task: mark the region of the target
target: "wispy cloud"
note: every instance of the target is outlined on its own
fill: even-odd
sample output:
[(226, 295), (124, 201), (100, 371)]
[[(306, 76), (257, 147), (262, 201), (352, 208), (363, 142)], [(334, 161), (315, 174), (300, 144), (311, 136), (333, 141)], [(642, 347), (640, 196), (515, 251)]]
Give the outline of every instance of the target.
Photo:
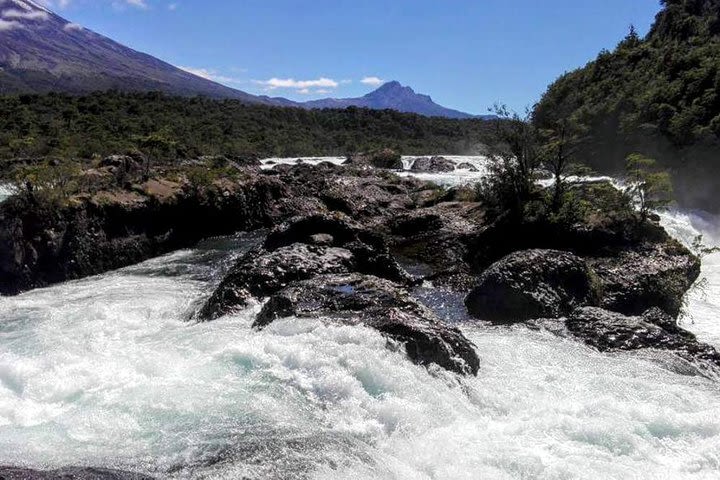
[(177, 67), (187, 72), (206, 79), (220, 83), (239, 84), (245, 83), (245, 81), (241, 79), (233, 77), (226, 76), (213, 69), (191, 67), (185, 66), (179, 66)]
[[(315, 93), (327, 93), (334, 89), (338, 88), (341, 82), (325, 77), (321, 77), (313, 80), (298, 80), (291, 78), (281, 79), (283, 78), (272, 78), (268, 80), (255, 80), (254, 83), (264, 86), (266, 91), (271, 91), (281, 89), (295, 90), (297, 93), (305, 95)], [(314, 91), (311, 89), (318, 89)]]
[(28, 11), (16, 9), (10, 9), (6, 10), (3, 10), (1, 14), (4, 19), (13, 20), (21, 20), (40, 21), (44, 21), (50, 18), (49, 13), (43, 10), (32, 10)]
[(139, 8), (143, 9), (147, 9), (148, 5), (145, 0), (118, 0), (113, 3), (120, 4), (125, 4)]
[(84, 29), (83, 26), (77, 23), (66, 23), (63, 28), (64, 30), (69, 32), (74, 31), (80, 31)]
[[(147, 0), (112, 0), (110, 2), (115, 9), (121, 10), (129, 6), (140, 9), (149, 9), (150, 6)], [(84, 0), (38, 0), (38, 3), (46, 7), (54, 9), (64, 9), (75, 3), (80, 3)]]
[(364, 77), (360, 82), (365, 85), (375, 86), (379, 86), (385, 83), (385, 81), (380, 78), (376, 76), (367, 76), (369, 77)]
[(0, 31), (7, 31), (16, 29), (20, 29), (24, 28), (22, 24), (19, 22), (12, 20), (5, 20), (1, 18), (0, 19)]

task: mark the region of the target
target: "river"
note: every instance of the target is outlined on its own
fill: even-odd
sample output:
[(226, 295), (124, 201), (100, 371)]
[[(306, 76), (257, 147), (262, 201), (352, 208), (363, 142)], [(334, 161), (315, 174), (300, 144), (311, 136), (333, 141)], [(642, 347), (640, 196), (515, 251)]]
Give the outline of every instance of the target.
[[(148, 473), (164, 478), (471, 479), (708, 479), (720, 477), (720, 382), (684, 373), (673, 356), (656, 353), (602, 354), (574, 341), (520, 326), (510, 328), (462, 325), (463, 332), (476, 344), (481, 364), (478, 378), (463, 378), (413, 365), (403, 354), (386, 349), (383, 337), (369, 328), (326, 325), (319, 321), (292, 319), (277, 321), (261, 333), (249, 329), (258, 306), (204, 325), (187, 321), (191, 313), (212, 290), (232, 260), (259, 241), (258, 235), (243, 234), (211, 241), (125, 269), (0, 300), (0, 463), (45, 468), (78, 465), (106, 466)], [(720, 348), (720, 257), (707, 257), (703, 269), (707, 287), (691, 292), (685, 326)], [(717, 241), (714, 219), (686, 212), (672, 212), (662, 218), (672, 233), (687, 242), (703, 232), (707, 243)], [(435, 307), (451, 312), (457, 298), (432, 296)], [(453, 183), (462, 172), (445, 177)]]

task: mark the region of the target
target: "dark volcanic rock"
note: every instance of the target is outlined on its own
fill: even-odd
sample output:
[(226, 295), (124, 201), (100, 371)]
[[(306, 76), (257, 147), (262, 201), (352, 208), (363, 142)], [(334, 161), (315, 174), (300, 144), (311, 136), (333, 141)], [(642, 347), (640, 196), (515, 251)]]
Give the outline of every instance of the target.
[(181, 184), (163, 180), (151, 180), (130, 190), (104, 191), (71, 199), (59, 206), (24, 197), (13, 197), (0, 204), (0, 294), (9, 295), (59, 282), (80, 278), (133, 264), (176, 249), (191, 246), (203, 238), (270, 226), (275, 220), (278, 200), (288, 196), (288, 189), (277, 179), (262, 175), (249, 175), (246, 181), (211, 186), (204, 189), (186, 189)]
[(264, 250), (249, 252), (239, 260), (198, 314), (201, 320), (210, 320), (244, 307), (251, 298), (260, 298), (273, 294), (293, 281), (304, 280), (321, 274), (358, 272), (383, 278), (403, 284), (412, 284), (415, 280), (397, 262), (390, 254), (382, 238), (366, 231), (356, 224), (338, 216), (324, 215), (313, 215), (304, 217), (297, 217), (275, 228), (266, 238)]
[(412, 283), (413, 279), (404, 271), (390, 254), (388, 247), (383, 237), (376, 233), (370, 231), (359, 224), (342, 215), (317, 214), (313, 215), (296, 217), (280, 225), (271, 231), (266, 240), (264, 245), (266, 249), (272, 250), (295, 243), (318, 244), (326, 244), (347, 249), (353, 253), (354, 267), (356, 271), (377, 276), (401, 283)]
[(107, 469), (87, 467), (69, 467), (56, 470), (44, 471), (15, 467), (4, 467), (0, 466), (0, 480), (152, 480), (152, 477), (136, 473)]
[(415, 172), (429, 172), (433, 173), (442, 172), (450, 172), (455, 170), (455, 163), (443, 157), (435, 156), (430, 158), (426, 157), (417, 158), (410, 169)]
[(680, 312), (684, 295), (700, 275), (700, 259), (693, 255), (686, 249), (675, 242), (669, 242), (620, 252), (611, 257), (591, 258), (589, 261), (598, 275), (603, 286), (604, 295), (601, 306), (606, 309), (630, 315), (639, 315), (653, 307), (658, 307), (675, 318)]
[(459, 170), (466, 170), (472, 172), (477, 172), (479, 171), (477, 167), (470, 163), (465, 162), (460, 164), (455, 167)]
[(383, 169), (402, 170), (403, 166), (401, 155), (390, 149), (385, 149), (378, 152), (370, 153), (361, 153), (348, 156), (348, 157), (344, 164), (346, 165), (361, 166), (370, 166)]
[(576, 310), (567, 318), (566, 325), (571, 334), (581, 339), (586, 343), (602, 351), (623, 350), (635, 350), (649, 348), (672, 351), (685, 359), (720, 366), (720, 354), (711, 346), (698, 342), (693, 334), (679, 327), (673, 319), (658, 308), (651, 309), (639, 316), (629, 316), (595, 307), (584, 307)]
[(467, 297), (465, 302), (471, 314), (480, 318), (495, 322), (519, 322), (535, 318), (549, 318), (558, 317), (568, 313), (578, 306), (597, 305), (600, 297), (599, 284), (593, 272), (584, 260), (570, 253), (550, 250), (526, 250), (509, 255), (491, 266), (480, 277), (478, 285)]
[(476, 275), (472, 275), (472, 271), (466, 259), (469, 255), (468, 244), (483, 223), (483, 209), (479, 204), (470, 202), (444, 202), (431, 207), (419, 209), (396, 217), (390, 221), (390, 230), (393, 237), (392, 251), (402, 257), (427, 266), (433, 271), (427, 277), (435, 284), (462, 290), (466, 292), (474, 285)]
[(311, 246), (303, 244), (293, 244), (270, 252), (262, 250), (251, 251), (243, 256), (224, 279), (208, 301), (199, 312), (199, 318), (203, 320), (211, 320), (245, 307), (250, 299), (265, 297), (281, 289), (293, 281), (308, 279), (320, 274), (351, 272), (354, 267), (354, 256), (349, 250), (322, 246)]
[(434, 314), (392, 283), (376, 277), (353, 274), (345, 275), (326, 275), (295, 283), (273, 295), (257, 317), (254, 327), (262, 328), (279, 318), (291, 316), (306, 317), (330, 317), (335, 320), (351, 324), (362, 324), (372, 327), (394, 340), (404, 343), (409, 357), (416, 363), (423, 365), (435, 364), (452, 371), (463, 374), (478, 374), (479, 360), (472, 344), (460, 331), (441, 322)]
[(320, 234), (329, 235), (332, 239), (332, 246), (344, 246), (352, 242), (361, 241), (377, 246), (382, 245), (383, 241), (381, 237), (367, 232), (362, 226), (343, 215), (334, 214), (316, 214), (296, 217), (274, 228), (269, 234), (264, 244), (265, 249), (271, 250), (297, 243), (314, 243), (313, 236)]

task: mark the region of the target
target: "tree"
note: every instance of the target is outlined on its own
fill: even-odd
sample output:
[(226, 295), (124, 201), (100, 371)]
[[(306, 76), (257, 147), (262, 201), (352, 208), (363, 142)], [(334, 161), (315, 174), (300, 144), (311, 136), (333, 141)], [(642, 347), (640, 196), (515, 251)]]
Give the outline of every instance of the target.
[(485, 187), (487, 193), (486, 198), (495, 196), (495, 201), (500, 203), (500, 207), (509, 210), (514, 213), (522, 213), (524, 206), (530, 199), (535, 179), (534, 175), (541, 162), (540, 136), (538, 131), (530, 121), (530, 114), (528, 110), (522, 118), (519, 114), (510, 110), (504, 105), (495, 105), (492, 110), (496, 116), (495, 125), (495, 137), (498, 143), (491, 147), (489, 154), (491, 162), (491, 174)]
[(629, 185), (626, 189), (626, 193), (638, 208), (642, 220), (646, 219), (651, 211), (667, 207), (673, 201), (673, 192), (670, 174), (666, 171), (659, 169), (655, 160), (635, 152), (627, 157), (626, 162), (627, 180)]
[(137, 138), (138, 147), (146, 154), (147, 158), (145, 165), (145, 178), (148, 179), (152, 162), (171, 156), (174, 156), (177, 152), (177, 142), (173, 140), (167, 130), (163, 130), (146, 136), (142, 136)]
[(573, 163), (581, 138), (582, 129), (579, 123), (564, 118), (553, 123), (551, 127), (541, 130), (543, 143), (542, 150), (542, 164), (553, 176), (554, 181), (552, 202), (551, 207), (554, 212), (558, 212), (562, 206), (564, 194), (567, 187), (567, 175), (569, 167)]

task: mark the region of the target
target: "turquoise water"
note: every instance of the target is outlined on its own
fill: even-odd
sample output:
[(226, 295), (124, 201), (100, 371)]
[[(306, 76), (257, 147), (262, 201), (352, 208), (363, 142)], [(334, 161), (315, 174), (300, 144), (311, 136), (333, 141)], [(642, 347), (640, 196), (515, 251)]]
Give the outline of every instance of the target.
[[(477, 378), (460, 378), (443, 371), (415, 366), (375, 331), (362, 327), (332, 326), (320, 320), (286, 319), (258, 332), (249, 329), (259, 304), (237, 315), (200, 325), (187, 321), (201, 300), (207, 297), (234, 256), (258, 241), (253, 235), (207, 243), (196, 249), (180, 251), (127, 269), (0, 300), (0, 463), (46, 468), (74, 465), (108, 466), (150, 473), (164, 478), (475, 479), (712, 479), (720, 477), (720, 382), (688, 373), (687, 366), (669, 354), (602, 354), (570, 340), (522, 327), (508, 328), (460, 325), (466, 335), (476, 344), (482, 367)], [(717, 318), (720, 280), (716, 256), (703, 267), (710, 287), (690, 295), (687, 325), (704, 339), (720, 347), (720, 329)], [(677, 237), (692, 238), (697, 231), (712, 230), (699, 216), (676, 213), (663, 219)]]

